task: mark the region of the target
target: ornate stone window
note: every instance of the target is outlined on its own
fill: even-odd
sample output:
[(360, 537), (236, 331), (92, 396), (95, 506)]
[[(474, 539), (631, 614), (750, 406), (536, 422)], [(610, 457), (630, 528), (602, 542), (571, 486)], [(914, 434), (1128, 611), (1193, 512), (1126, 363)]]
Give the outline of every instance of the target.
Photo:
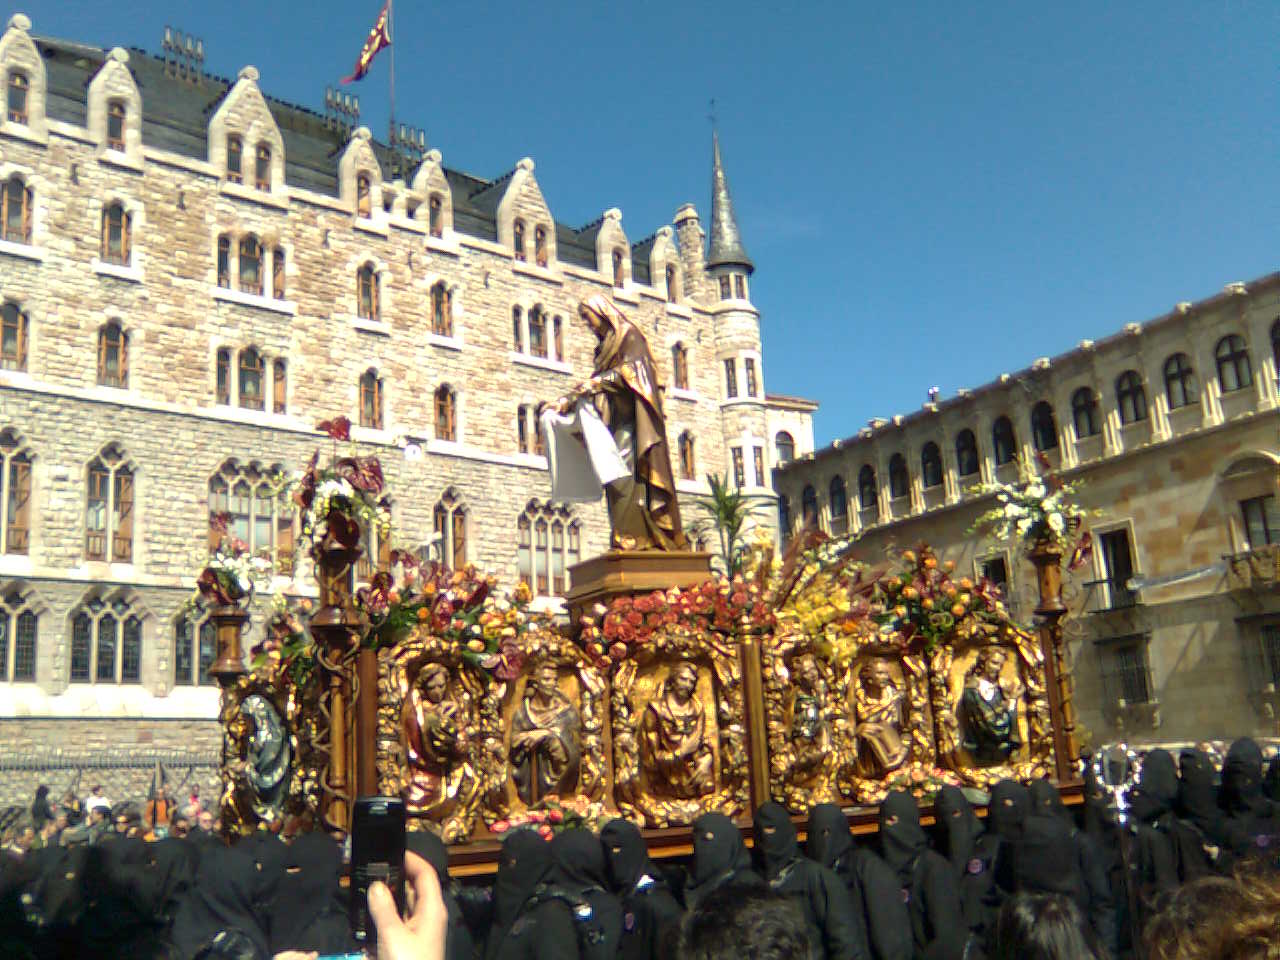
[(228, 290), (231, 285), (231, 270), (230, 266), (231, 256), (231, 239), (229, 234), (219, 235), (217, 246), (217, 262), (216, 266), (217, 280), (217, 286)]
[(902, 454), (897, 453), (890, 458), (888, 470), (889, 476), (890, 495), (891, 499), (897, 499), (909, 496), (910, 492), (910, 479), (906, 459)]
[(1131, 424), (1147, 419), (1147, 404), (1144, 385), (1140, 376), (1136, 371), (1130, 370), (1121, 374), (1116, 380), (1116, 395), (1122, 424)]
[(443, 197), (437, 193), (432, 193), (428, 201), (428, 220), (429, 232), (432, 237), (439, 238), (443, 237)]
[(362, 376), (359, 383), (359, 421), (361, 426), (376, 429), (382, 429), (384, 421), (383, 412), (383, 383), (376, 370), (370, 367)]
[(0, 239), (9, 242), (27, 245), (31, 244), (34, 201), (33, 189), (28, 186), (21, 176), (14, 174), (0, 186)]
[(538, 266), (547, 268), (548, 262), (547, 228), (542, 225), (538, 225), (535, 229), (535, 261)]
[(174, 626), (174, 686), (206, 686), (213, 682), (208, 672), (216, 657), (216, 628), (209, 618), (200, 619), (184, 614), (177, 619)]
[(457, 399), (455, 391), (447, 384), (439, 387), (434, 395), (435, 433), (437, 439), (450, 442), (456, 442), (458, 438), (457, 423)]
[(1074, 392), (1071, 401), (1075, 431), (1078, 439), (1084, 439), (1098, 435), (1101, 431), (1097, 398), (1093, 391), (1090, 387), (1081, 387)]
[(697, 477), (697, 470), (695, 450), (695, 439), (690, 431), (686, 430), (680, 434), (678, 443), (679, 447), (680, 475), (682, 479), (694, 481)]
[(109, 683), (120, 684), (141, 683), (141, 672), (143, 619), (133, 603), (122, 596), (108, 601), (93, 595), (72, 614), (71, 624), (70, 679), (72, 683)]
[(16, 303), (6, 300), (0, 308), (0, 369), (22, 371), (26, 369), (27, 359), (27, 347), (29, 340), (29, 318)]
[(995, 420), (992, 430), (993, 447), (995, 460), (997, 467), (1014, 462), (1017, 458), (1017, 446), (1012, 421), (1006, 416), (1000, 416)]
[(239, 184), (243, 182), (243, 141), (239, 135), (231, 135), (226, 138), (226, 181)]
[(33, 608), (33, 599), (31, 595), (24, 596), (19, 589), (13, 588), (0, 598), (0, 680), (11, 682), (35, 682), (37, 664), (39, 615)]
[(544, 358), (548, 356), (547, 327), (547, 317), (545, 311), (539, 306), (535, 306), (529, 310), (528, 319), (528, 328), (529, 350), (530, 355), (537, 357)]
[(257, 147), (255, 155), (255, 188), (260, 191), (269, 192), (271, 188), (271, 169), (272, 153), (270, 145), (265, 142), (260, 142)]
[(101, 327), (98, 334), (97, 380), (100, 385), (124, 389), (128, 384), (128, 336), (117, 321), (111, 321)]
[(844, 534), (848, 528), (848, 505), (845, 481), (841, 475), (835, 475), (829, 483), (829, 499), (832, 533), (838, 536)]
[(1169, 357), (1165, 362), (1163, 368), (1167, 401), (1171, 410), (1198, 403), (1198, 387), (1193, 368), (1186, 354), (1179, 352)]
[(129, 265), (131, 258), (131, 216), (125, 209), (123, 203), (115, 202), (106, 207), (102, 214), (100, 250), (99, 258), (105, 262), (120, 265)]
[(858, 480), (859, 505), (861, 510), (870, 510), (875, 509), (878, 513), (878, 491), (874, 468), (869, 464), (864, 464), (859, 471)]
[(960, 431), (956, 439), (957, 472), (959, 476), (963, 477), (975, 475), (979, 472), (979, 460), (976, 436), (972, 430), (967, 428)]
[(1048, 402), (1040, 401), (1033, 408), (1030, 419), (1033, 443), (1036, 450), (1044, 452), (1058, 448), (1058, 440), (1056, 422), (1052, 408)]
[(24, 555), (29, 552), (32, 515), (31, 505), (33, 456), (13, 429), (0, 430), (0, 506), (0, 553)]
[(288, 499), (277, 492), (276, 469), (266, 469), (256, 462), (243, 464), (233, 459), (226, 461), (209, 482), (209, 544), (211, 549), (217, 549), (227, 535), (241, 542), (253, 555), (273, 563), (278, 574), (289, 575), (293, 572), (294, 537), (292, 504)]
[(792, 461), (795, 457), (795, 442), (793, 437), (788, 431), (779, 431), (775, 436), (775, 457), (778, 465), (782, 466)]
[(230, 405), (231, 401), (230, 382), (231, 352), (228, 348), (220, 348), (216, 355), (216, 404)]
[(943, 467), (940, 449), (937, 443), (930, 441), (923, 445), (921, 456), (921, 475), (923, 487), (927, 489), (941, 486), (943, 482)]
[(87, 492), (85, 530), (85, 556), (87, 560), (131, 563), (133, 559), (132, 546), (134, 534), (135, 471), (121, 447), (113, 443), (108, 445), (87, 466)]
[(106, 145), (108, 150), (124, 152), (126, 147), (125, 134), (127, 113), (125, 103), (119, 100), (113, 100), (108, 104), (106, 134)]
[(580, 524), (566, 507), (530, 501), (518, 520), (518, 542), (517, 561), (519, 578), (539, 596), (563, 596), (567, 585), (567, 570), (581, 560), (581, 533)]
[(802, 523), (805, 528), (816, 528), (818, 524), (818, 506), (815, 488), (811, 485), (807, 485), (803, 488), (801, 497), (802, 517)]
[(680, 300), (680, 295), (678, 273), (675, 266), (668, 264), (665, 268), (666, 296), (667, 301), (671, 303), (678, 303)]
[(431, 289), (430, 294), (432, 325), (432, 333), (438, 336), (447, 337), (453, 337), (452, 298), (443, 280), (439, 281)]
[(438, 558), (453, 570), (459, 570), (466, 566), (467, 559), (467, 540), (468, 510), (455, 490), (449, 489), (443, 495), (433, 510), (433, 527), (438, 547)]
[(517, 413), (518, 445), (520, 453), (528, 453), (538, 456), (545, 456), (545, 443), (541, 420), (538, 414), (538, 408), (532, 404), (519, 405)]
[(287, 361), (281, 358), (273, 361), (273, 414), (283, 414), (287, 412)]
[(242, 292), (261, 297), (263, 291), (263, 248), (256, 235), (248, 234), (240, 239), (238, 251), (238, 262), (239, 288)]
[(357, 316), (363, 319), (374, 320), (380, 319), (380, 296), (378, 276), (373, 262), (367, 262), (360, 267), (357, 272)]
[(30, 91), (30, 82), (28, 76), (23, 72), (15, 70), (8, 74), (6, 113), (9, 122), (25, 125), (28, 123), (28, 102)]
[(249, 409), (263, 410), (265, 405), (264, 386), (264, 364), (262, 356), (256, 348), (248, 348), (240, 351), (238, 366), (238, 388), (239, 406)]
[(746, 389), (746, 395), (750, 397), (759, 397), (759, 385), (756, 366), (756, 360), (752, 357), (745, 357), (744, 362)]
[(1215, 356), (1219, 381), (1223, 394), (1247, 388), (1252, 385), (1252, 375), (1250, 358), (1243, 338), (1237, 334), (1228, 334), (1219, 341), (1215, 349)]
[(516, 219), (513, 224), (513, 251), (515, 260), (522, 262), (526, 261), (525, 236), (525, 226), (524, 221), (520, 219)]

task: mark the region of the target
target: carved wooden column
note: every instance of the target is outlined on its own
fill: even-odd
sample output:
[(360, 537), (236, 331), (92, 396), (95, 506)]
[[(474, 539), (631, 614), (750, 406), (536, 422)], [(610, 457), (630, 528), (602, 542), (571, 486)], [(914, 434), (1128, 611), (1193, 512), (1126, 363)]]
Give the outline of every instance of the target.
[(230, 725), (234, 718), (230, 716), (231, 702), (229, 694), (241, 677), (247, 674), (243, 659), (242, 644), (242, 631), (249, 618), (247, 611), (238, 603), (216, 603), (210, 607), (209, 618), (215, 629), (217, 657), (209, 669), (209, 674), (214, 677), (220, 688), (220, 724), (223, 739), (220, 769), (222, 784), (222, 797), (226, 797), (229, 785), (229, 758), (227, 748)]
[(1035, 543), (1027, 554), (1036, 569), (1039, 601), (1034, 613), (1043, 620), (1040, 627), (1041, 645), (1045, 661), (1047, 688), (1054, 738), (1057, 778), (1060, 783), (1076, 779), (1075, 764), (1079, 751), (1075, 736), (1072, 677), (1066, 662), (1062, 624), (1067, 608), (1062, 599), (1061, 582), (1062, 549), (1053, 541), (1043, 540)]
[(770, 798), (768, 743), (765, 716), (763, 677), (758, 630), (744, 617), (739, 625), (739, 656), (743, 682), (743, 695), (748, 761), (751, 814)]

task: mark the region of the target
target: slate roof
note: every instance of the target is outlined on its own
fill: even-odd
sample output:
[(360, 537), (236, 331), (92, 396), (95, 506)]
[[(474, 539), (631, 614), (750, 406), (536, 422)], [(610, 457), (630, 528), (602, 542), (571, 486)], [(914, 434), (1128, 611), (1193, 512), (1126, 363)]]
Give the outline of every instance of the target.
[(753, 272), (754, 266), (745, 250), (737, 223), (727, 179), (723, 169), (717, 133), (713, 133), (712, 207), (708, 267), (724, 265), (745, 266), (748, 272)]

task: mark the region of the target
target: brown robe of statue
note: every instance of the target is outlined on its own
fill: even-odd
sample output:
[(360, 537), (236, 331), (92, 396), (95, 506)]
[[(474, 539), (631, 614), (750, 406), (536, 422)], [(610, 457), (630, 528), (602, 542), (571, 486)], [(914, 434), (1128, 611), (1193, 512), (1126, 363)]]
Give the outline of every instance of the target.
[(622, 459), (632, 474), (605, 487), (614, 546), (634, 550), (688, 550), (681, 522), (655, 365), (644, 334), (605, 297), (597, 294), (580, 304), (580, 312), (601, 338), (595, 354), (593, 374), (584, 395), (594, 396), (598, 412), (613, 436)]

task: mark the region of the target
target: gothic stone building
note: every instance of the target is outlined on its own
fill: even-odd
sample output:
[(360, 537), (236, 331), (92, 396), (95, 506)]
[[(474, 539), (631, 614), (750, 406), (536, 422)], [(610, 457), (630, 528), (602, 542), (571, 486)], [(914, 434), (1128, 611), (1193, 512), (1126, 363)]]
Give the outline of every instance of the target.
[(963, 570), (1001, 582), (1018, 616), (1029, 621), (1035, 604), (1034, 570), (1022, 555), (968, 533), (974, 521), (994, 500), (971, 491), (978, 482), (1009, 481), (1040, 472), (1039, 454), (1064, 478), (1081, 482), (1080, 501), (1099, 514), (1090, 521), (1095, 545), (1090, 561), (1067, 580), (1068, 628), (1079, 715), (1096, 744), (1117, 738), (1199, 739), (1275, 732), (1280, 666), (1280, 594), (1276, 591), (1280, 514), (1276, 500), (1280, 468), (1280, 392), (1280, 274), (1272, 274), (1195, 304), (1181, 303), (1172, 312), (1056, 357), (1039, 359), (1029, 368), (891, 420), (875, 420), (858, 433), (779, 470), (777, 481), (783, 526), (811, 519), (834, 534), (858, 534), (857, 552), (870, 563), (882, 560), (886, 551), (928, 541)]
[[(765, 399), (759, 315), (750, 298), (751, 262), (741, 242), (716, 142), (709, 241), (691, 203), (644, 240), (629, 241), (617, 208), (576, 230), (554, 220), (528, 158), (494, 181), (452, 170), (435, 149), (408, 163), (368, 133), (265, 97), (252, 66), (230, 83), (205, 76), (189, 62), (36, 37), (19, 13), (0, 39), (0, 204), (0, 477), (0, 802), (9, 784), (25, 795), (34, 775), (14, 767), (62, 764), (69, 773), (46, 776), (54, 788), (102, 750), (124, 766), (215, 757), (217, 692), (204, 672), (212, 657), (211, 631), (182, 611), (206, 545), (211, 513), (229, 512), (234, 532), (275, 564), (273, 591), (309, 592), (309, 572), (292, 568), (295, 517), (269, 484), (274, 473), (299, 469), (320, 442), (316, 422), (345, 414), (363, 451), (379, 454), (389, 481), (398, 546), (528, 581), (549, 598), (565, 592), (567, 567), (608, 545), (605, 511), (552, 504), (535, 411), (590, 374), (595, 339), (575, 315), (580, 299), (607, 293), (648, 334), (665, 387), (672, 453), (687, 521), (708, 472), (728, 475), (750, 492), (771, 497), (772, 436), (784, 428), (812, 447), (811, 405), (793, 398)], [(385, 556), (388, 544), (370, 543), (370, 557)]]

